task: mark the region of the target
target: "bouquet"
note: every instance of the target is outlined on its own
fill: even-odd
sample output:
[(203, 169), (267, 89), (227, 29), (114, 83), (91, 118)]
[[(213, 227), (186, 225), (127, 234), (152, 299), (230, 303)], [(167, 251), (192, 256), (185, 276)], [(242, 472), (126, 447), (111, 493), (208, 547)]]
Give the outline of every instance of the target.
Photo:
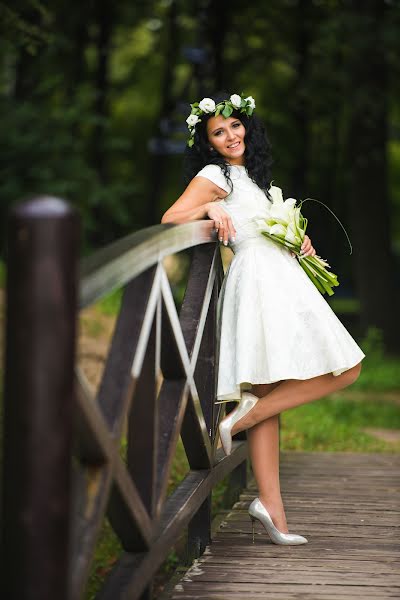
[[(256, 223), (261, 234), (279, 244), (285, 246), (293, 252), (297, 257), (302, 268), (320, 292), (331, 296), (335, 293), (332, 288), (339, 285), (339, 283), (335, 274), (326, 270), (330, 266), (327, 261), (317, 255), (313, 256), (303, 256), (300, 252), (301, 246), (304, 239), (308, 221), (301, 213), (301, 205), (307, 200), (320, 201), (309, 198), (300, 202), (296, 208), (296, 199), (290, 198), (283, 200), (282, 191), (279, 187), (271, 186), (269, 192), (273, 199), (273, 203), (269, 211), (268, 217), (262, 219), (256, 218)], [(334, 214), (336, 219), (340, 222)]]

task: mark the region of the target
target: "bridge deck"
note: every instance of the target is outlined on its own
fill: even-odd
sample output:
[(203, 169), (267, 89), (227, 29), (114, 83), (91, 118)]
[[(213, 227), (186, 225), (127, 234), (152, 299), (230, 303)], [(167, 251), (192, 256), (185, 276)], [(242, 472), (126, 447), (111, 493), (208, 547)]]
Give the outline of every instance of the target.
[(400, 456), (395, 454), (315, 453), (281, 452), (281, 485), (289, 531), (305, 535), (308, 539), (308, 544), (297, 546), (285, 546), (273, 544), (259, 522), (256, 522), (256, 544), (252, 545), (251, 522), (246, 509), (258, 492), (253, 480), (230, 511), (224, 514), (214, 534), (213, 541), (206, 551), (166, 593), (166, 597), (176, 600), (197, 599), (224, 600), (231, 598), (250, 600), (276, 599), (339, 600), (377, 598), (400, 598), (399, 542), (400, 520), (399, 492)]

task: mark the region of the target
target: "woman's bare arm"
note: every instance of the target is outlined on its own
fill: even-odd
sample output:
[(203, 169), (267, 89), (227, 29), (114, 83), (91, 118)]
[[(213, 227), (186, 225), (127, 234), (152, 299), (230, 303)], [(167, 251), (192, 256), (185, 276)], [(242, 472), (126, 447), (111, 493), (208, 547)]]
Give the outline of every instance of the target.
[(210, 180), (201, 176), (192, 179), (183, 193), (164, 214), (161, 221), (163, 223), (181, 223), (206, 218), (208, 210), (208, 204), (226, 196), (227, 193)]
[(194, 178), (189, 184), (183, 193), (169, 209), (164, 214), (161, 221), (163, 223), (172, 223), (179, 224), (202, 219), (208, 217), (213, 220), (216, 230), (219, 231), (219, 240), (224, 242), (227, 246), (229, 235), (234, 241), (236, 231), (230, 216), (220, 205), (216, 200), (223, 198), (229, 194), (205, 177), (200, 176)]

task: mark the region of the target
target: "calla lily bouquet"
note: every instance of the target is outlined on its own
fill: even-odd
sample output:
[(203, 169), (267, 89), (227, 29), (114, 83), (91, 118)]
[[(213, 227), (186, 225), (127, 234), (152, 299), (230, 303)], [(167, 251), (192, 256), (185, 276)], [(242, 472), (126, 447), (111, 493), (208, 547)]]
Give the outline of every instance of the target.
[(285, 246), (293, 252), (297, 257), (302, 268), (320, 292), (331, 296), (335, 293), (332, 288), (339, 285), (336, 274), (327, 271), (327, 267), (331, 267), (326, 261), (317, 255), (311, 256), (303, 256), (300, 251), (302, 243), (304, 239), (308, 221), (301, 213), (301, 206), (306, 200), (301, 201), (297, 207), (295, 206), (297, 201), (293, 198), (289, 198), (284, 201), (281, 188), (272, 185), (269, 190), (273, 203), (269, 211), (268, 217), (262, 219), (256, 218), (255, 220), (261, 234), (279, 244)]

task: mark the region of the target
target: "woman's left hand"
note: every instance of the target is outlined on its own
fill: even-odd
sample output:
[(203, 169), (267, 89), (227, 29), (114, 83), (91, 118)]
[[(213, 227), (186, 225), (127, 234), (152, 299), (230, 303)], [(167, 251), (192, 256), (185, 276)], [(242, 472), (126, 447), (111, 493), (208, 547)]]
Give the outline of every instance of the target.
[[(316, 251), (312, 245), (311, 240), (308, 235), (305, 235), (301, 248), (301, 252), (302, 256), (315, 256), (316, 252)], [(294, 258), (297, 255), (292, 252), (291, 253)]]

